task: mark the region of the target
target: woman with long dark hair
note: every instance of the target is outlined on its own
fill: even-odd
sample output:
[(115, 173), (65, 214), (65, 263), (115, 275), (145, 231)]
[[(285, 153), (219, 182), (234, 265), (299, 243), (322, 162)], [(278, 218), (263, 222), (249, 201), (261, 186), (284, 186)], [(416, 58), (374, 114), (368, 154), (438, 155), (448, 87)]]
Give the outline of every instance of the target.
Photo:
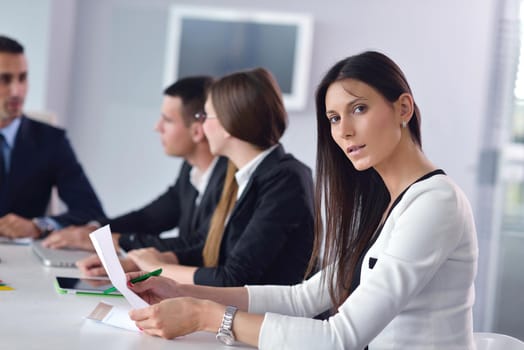
[[(132, 287), (154, 306), (130, 312), (131, 317), (146, 333), (171, 338), (199, 330), (218, 331), (217, 337), (227, 342), (236, 339), (263, 349), (370, 349), (474, 349), (472, 323), (473, 283), (476, 272), (478, 252), (474, 222), (468, 200), (450, 178), (427, 159), (421, 148), (420, 115), (405, 77), (397, 65), (385, 55), (375, 52), (366, 52), (340, 61), (330, 69), (318, 87), (316, 97), (318, 133), (316, 201), (316, 243), (311, 266), (320, 256), (323, 269), (307, 281), (295, 286), (250, 286), (238, 288), (206, 288), (179, 284), (171, 280), (154, 277)], [(330, 308), (334, 314), (326, 321), (311, 318)], [(322, 216), (321, 202), (325, 209)]]

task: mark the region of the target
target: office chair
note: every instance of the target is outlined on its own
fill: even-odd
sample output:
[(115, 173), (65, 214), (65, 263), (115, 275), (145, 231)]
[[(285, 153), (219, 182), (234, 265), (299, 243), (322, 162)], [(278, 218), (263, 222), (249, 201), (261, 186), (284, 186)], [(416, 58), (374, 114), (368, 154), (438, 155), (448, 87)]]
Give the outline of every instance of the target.
[(524, 343), (518, 339), (507, 335), (495, 333), (483, 332), (474, 332), (474, 339), (478, 350), (524, 350)]

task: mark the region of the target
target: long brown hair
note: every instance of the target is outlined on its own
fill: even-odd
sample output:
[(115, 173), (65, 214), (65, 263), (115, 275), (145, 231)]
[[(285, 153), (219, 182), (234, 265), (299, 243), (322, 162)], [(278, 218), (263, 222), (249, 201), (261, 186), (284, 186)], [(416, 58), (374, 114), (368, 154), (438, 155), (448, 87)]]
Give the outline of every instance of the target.
[[(315, 243), (309, 270), (310, 272), (320, 257), (325, 271), (323, 283), (329, 280), (328, 288), (334, 307), (338, 308), (350, 294), (350, 288), (360, 256), (376, 237), (377, 228), (390, 200), (390, 196), (379, 174), (372, 168), (358, 172), (331, 136), (331, 127), (326, 116), (325, 98), (329, 86), (338, 80), (353, 79), (366, 83), (380, 93), (390, 102), (396, 101), (402, 93), (412, 93), (403, 73), (393, 61), (381, 53), (368, 51), (339, 61), (329, 70), (319, 85), (316, 92), (317, 133), (317, 149), (315, 203)], [(413, 115), (408, 124), (411, 137), (417, 145), (421, 148), (420, 121), (420, 113), (415, 103)], [(321, 258), (321, 245), (325, 239), (325, 249)], [(323, 225), (322, 214), (324, 215), (327, 224)], [(320, 208), (324, 202), (324, 211)]]
[(211, 219), (210, 226), (203, 251), (203, 256), (204, 266), (209, 267), (213, 267), (218, 266), (220, 246), (222, 239), (226, 220), (229, 214), (232, 210), (236, 200), (238, 188), (234, 175), (237, 170), (236, 166), (229, 160), (224, 183), (223, 192)]
[[(287, 115), (283, 103), (280, 90), (276, 82), (270, 73), (261, 67), (253, 70), (237, 72), (223, 77), (211, 85), (209, 94), (218, 119), (227, 132), (237, 138), (250, 143), (262, 150), (266, 149), (278, 143), (287, 126)], [(227, 172), (221, 197), (212, 217), (203, 252), (204, 266), (209, 267), (215, 267), (219, 264), (220, 247), (227, 218), (230, 214), (236, 201), (238, 187), (234, 177), (237, 168), (229, 161)]]

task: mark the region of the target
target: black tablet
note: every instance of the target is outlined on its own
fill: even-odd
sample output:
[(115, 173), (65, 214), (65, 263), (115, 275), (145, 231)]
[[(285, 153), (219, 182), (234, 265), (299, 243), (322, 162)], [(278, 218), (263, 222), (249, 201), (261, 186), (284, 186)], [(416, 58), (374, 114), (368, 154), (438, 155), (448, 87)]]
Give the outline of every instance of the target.
[(122, 294), (117, 291), (107, 294), (102, 293), (107, 289), (113, 287), (110, 280), (107, 278), (84, 278), (62, 277), (57, 276), (55, 285), (57, 289), (60, 293), (67, 294), (92, 294), (113, 295), (117, 295), (121, 296)]

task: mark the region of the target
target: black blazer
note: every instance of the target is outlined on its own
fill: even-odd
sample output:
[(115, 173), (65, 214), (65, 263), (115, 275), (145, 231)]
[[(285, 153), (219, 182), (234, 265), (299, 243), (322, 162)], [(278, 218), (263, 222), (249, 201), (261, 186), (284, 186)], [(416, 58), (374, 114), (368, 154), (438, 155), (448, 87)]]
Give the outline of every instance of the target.
[(293, 284), (302, 281), (311, 255), (314, 235), (313, 182), (310, 169), (291, 155), (284, 153), (284, 148), (280, 145), (265, 158), (252, 175), (247, 186), (235, 205), (225, 228), (220, 250), (219, 266), (215, 268), (200, 267), (195, 273), (193, 281), (197, 284), (220, 286), (242, 286), (246, 284)]
[(6, 182), (0, 187), (0, 217), (11, 212), (26, 218), (45, 216), (53, 186), (57, 187), (60, 199), (67, 205), (67, 212), (51, 217), (64, 226), (75, 224), (83, 224), (104, 215), (103, 209), (76, 156), (63, 130), (23, 116), (21, 122), (12, 151), (10, 168), (6, 178)]
[[(166, 192), (142, 208), (104, 222), (110, 224), (111, 230), (122, 234), (119, 243), (123, 249), (127, 250), (148, 247), (154, 247), (162, 251), (170, 250), (175, 252), (181, 264), (192, 265), (201, 261), (200, 257), (193, 258), (194, 251), (202, 251), (209, 226), (211, 217), (218, 202), (221, 194), (227, 166), (227, 158), (220, 157), (214, 168), (205, 191), (197, 208), (194, 203), (198, 193), (190, 182), (191, 164), (184, 162), (174, 185), (168, 188)], [(157, 236), (162, 232), (176, 227), (180, 228), (178, 238), (161, 239)]]

